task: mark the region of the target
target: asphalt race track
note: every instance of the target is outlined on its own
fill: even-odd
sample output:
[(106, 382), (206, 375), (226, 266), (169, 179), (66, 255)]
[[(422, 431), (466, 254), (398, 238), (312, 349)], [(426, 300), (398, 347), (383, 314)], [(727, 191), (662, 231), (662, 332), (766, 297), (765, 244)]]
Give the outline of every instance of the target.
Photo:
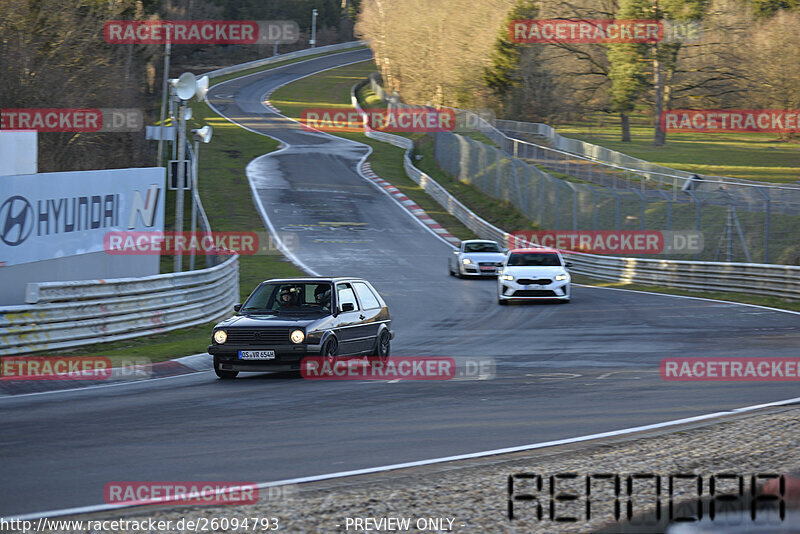
[(260, 102), (270, 89), (317, 70), (368, 58), (369, 51), (354, 51), (298, 63), (215, 86), (208, 95), (212, 104), (231, 120), (284, 141), (285, 149), (253, 161), (247, 170), (270, 222), (278, 232), (296, 235), (296, 259), (321, 275), (359, 275), (370, 279), (387, 299), (394, 321), (393, 354), (489, 357), (496, 359), (496, 379), (419, 382), (306, 381), (294, 375), (242, 375), (234, 381), (220, 382), (211, 372), (126, 385), (0, 399), (1, 517), (103, 503), (103, 485), (113, 481), (273, 481), (490, 450), (627, 428), (797, 397), (797, 383), (677, 383), (659, 379), (658, 364), (665, 356), (796, 356), (799, 344), (798, 315), (733, 304), (587, 287), (574, 287), (572, 304), (496, 305), (494, 280), (460, 280), (447, 276), (446, 259), (451, 249), (355, 170), (368, 148), (303, 129), (266, 109)]

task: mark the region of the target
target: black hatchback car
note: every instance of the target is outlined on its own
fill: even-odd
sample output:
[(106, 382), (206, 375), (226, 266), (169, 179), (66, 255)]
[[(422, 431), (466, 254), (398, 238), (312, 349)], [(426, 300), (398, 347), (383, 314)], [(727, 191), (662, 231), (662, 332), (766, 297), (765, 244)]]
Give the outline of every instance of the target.
[(214, 326), (209, 352), (212, 356), (215, 373), (222, 379), (235, 378), (240, 371), (282, 371), (299, 370), (302, 358), (308, 356), (321, 356), (333, 359), (346, 356), (372, 356), (388, 358), (390, 350), (390, 340), (394, 337), (388, 308), (380, 295), (368, 281), (356, 278), (294, 278), (269, 280), (259, 284), (244, 303), (235, 307), (236, 315)]

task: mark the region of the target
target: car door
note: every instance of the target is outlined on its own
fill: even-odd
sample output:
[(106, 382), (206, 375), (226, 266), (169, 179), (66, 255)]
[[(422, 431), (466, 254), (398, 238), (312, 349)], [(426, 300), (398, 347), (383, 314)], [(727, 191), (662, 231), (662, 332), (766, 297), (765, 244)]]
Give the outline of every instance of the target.
[(369, 287), (363, 282), (356, 281), (352, 284), (358, 298), (361, 310), (360, 318), (362, 318), (361, 336), (363, 340), (363, 351), (371, 351), (375, 348), (377, 341), (377, 337), (380, 325), (380, 313), (382, 309), (382, 305)]
[[(336, 285), (338, 314), (337, 319), (337, 325), (334, 329), (339, 341), (339, 355), (350, 355), (358, 353), (362, 351), (363, 343), (359, 329), (361, 325), (363, 315), (360, 309), (353, 289), (351, 283), (339, 283)], [(345, 304), (353, 304), (353, 310), (349, 311), (344, 311)]]

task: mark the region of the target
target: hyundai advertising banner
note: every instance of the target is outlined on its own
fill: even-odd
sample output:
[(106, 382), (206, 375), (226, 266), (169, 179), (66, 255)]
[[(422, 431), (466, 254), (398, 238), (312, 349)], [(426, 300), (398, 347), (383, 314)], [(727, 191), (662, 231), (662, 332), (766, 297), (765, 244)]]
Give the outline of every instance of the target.
[(164, 231), (165, 168), (157, 167), (50, 173), (28, 175), (0, 176), (0, 266), (8, 266), (104, 251), (104, 237), (108, 232), (137, 230), (144, 231)]

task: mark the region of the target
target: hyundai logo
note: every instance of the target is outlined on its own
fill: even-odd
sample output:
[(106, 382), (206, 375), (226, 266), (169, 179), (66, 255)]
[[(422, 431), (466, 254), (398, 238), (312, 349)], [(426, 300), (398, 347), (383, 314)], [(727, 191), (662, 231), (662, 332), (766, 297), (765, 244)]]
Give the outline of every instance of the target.
[(0, 221), (2, 221), (2, 227), (0, 227), (0, 238), (7, 246), (17, 246), (24, 242), (33, 230), (34, 224), (34, 211), (27, 199), (19, 195), (15, 195), (7, 199), (0, 207)]

